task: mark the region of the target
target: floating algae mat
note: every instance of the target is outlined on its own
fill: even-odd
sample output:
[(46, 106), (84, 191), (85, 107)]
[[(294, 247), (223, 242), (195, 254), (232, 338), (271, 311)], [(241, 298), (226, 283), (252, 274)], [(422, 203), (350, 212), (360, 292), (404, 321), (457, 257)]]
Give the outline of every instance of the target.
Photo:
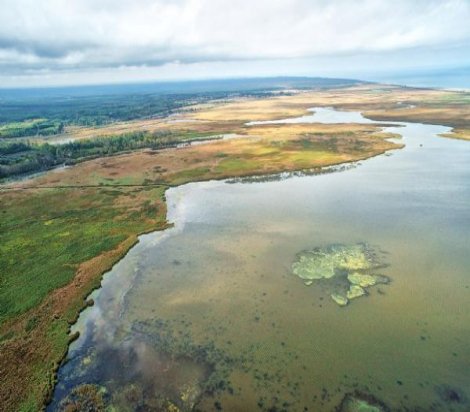
[(309, 286), (316, 282), (327, 283), (332, 290), (330, 297), (340, 306), (346, 306), (350, 300), (367, 295), (367, 288), (380, 284), (387, 284), (391, 280), (387, 277), (374, 272), (385, 266), (381, 261), (376, 251), (364, 242), (350, 245), (336, 244), (299, 253), (296, 260), (292, 265), (293, 274), (304, 280), (305, 285)]

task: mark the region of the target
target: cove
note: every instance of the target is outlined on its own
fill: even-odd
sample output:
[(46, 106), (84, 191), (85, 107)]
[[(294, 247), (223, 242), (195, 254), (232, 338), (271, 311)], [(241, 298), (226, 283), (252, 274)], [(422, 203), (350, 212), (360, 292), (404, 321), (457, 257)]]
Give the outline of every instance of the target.
[[(404, 148), (359, 163), (335, 173), (313, 175), (283, 174), (276, 179), (246, 179), (193, 183), (167, 190), (168, 218), (174, 228), (142, 236), (139, 243), (103, 278), (102, 288), (92, 294), (95, 305), (84, 311), (71, 332), (80, 331), (80, 338), (70, 346), (67, 362), (60, 369), (50, 411), (63, 410), (69, 397), (91, 396), (101, 398), (116, 411), (151, 410), (243, 410), (330, 411), (345, 404), (350, 394), (361, 393), (379, 401), (388, 410), (468, 410), (470, 371), (470, 257), (468, 250), (470, 227), (470, 147), (467, 142), (437, 137), (448, 127), (401, 122), (386, 131), (403, 135)], [(335, 244), (349, 245), (366, 243), (379, 252), (384, 263), (380, 273), (391, 280), (386, 286), (375, 287), (349, 305), (340, 308), (331, 298), (328, 284), (307, 285), (291, 272), (298, 253)], [(294, 122), (372, 122), (355, 113), (314, 108), (314, 115), (288, 120)]]

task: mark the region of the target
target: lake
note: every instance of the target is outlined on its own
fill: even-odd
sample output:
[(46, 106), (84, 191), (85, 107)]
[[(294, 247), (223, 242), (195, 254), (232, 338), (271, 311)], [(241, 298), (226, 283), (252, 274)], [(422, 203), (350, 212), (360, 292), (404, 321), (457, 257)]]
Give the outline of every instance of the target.
[[(334, 168), (318, 174), (284, 173), (275, 177), (194, 183), (170, 189), (167, 193), (169, 221), (175, 223), (171, 229), (141, 236), (138, 244), (103, 278), (102, 288), (92, 294), (95, 304), (83, 312), (72, 331), (80, 331), (80, 338), (70, 346), (67, 362), (59, 369), (57, 386), (49, 410), (60, 410), (73, 389), (82, 384), (97, 384), (100, 394), (117, 410), (333, 411), (351, 411), (362, 402), (371, 410), (432, 411), (468, 411), (470, 394), (470, 143), (437, 137), (450, 129), (439, 125), (402, 123), (385, 130), (402, 135), (405, 148), (342, 168)], [(345, 276), (308, 282), (293, 273), (293, 265), (303, 253), (328, 255), (337, 246), (366, 248), (377, 262), (374, 270), (390, 282), (365, 288), (366, 294), (341, 307), (330, 297), (345, 285)], [(355, 113), (322, 109), (311, 109), (315, 114), (280, 122), (372, 122)]]

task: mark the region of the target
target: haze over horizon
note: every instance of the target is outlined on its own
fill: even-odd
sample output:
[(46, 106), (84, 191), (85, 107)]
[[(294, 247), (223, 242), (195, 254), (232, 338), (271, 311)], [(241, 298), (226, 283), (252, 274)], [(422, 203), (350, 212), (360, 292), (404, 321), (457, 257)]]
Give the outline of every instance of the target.
[(28, 87), (119, 83), (147, 81), (188, 80), (235, 77), (310, 76), (355, 78), (365, 80), (390, 80), (411, 74), (440, 73), (457, 69), (467, 75), (470, 64), (470, 0), (398, 0), (392, 3), (381, 0), (346, 1), (304, 0), (253, 1), (167, 0), (79, 0), (72, 2), (61, 0), (0, 0), (0, 87)]

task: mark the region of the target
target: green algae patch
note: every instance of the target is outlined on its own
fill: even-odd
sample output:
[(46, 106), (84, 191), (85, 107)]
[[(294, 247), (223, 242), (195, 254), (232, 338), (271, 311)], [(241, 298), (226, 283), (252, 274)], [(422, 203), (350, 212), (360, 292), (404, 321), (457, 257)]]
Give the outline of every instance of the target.
[(340, 306), (346, 306), (348, 303), (348, 299), (345, 297), (339, 294), (333, 293), (331, 296), (332, 300)]
[(373, 286), (380, 283), (385, 284), (389, 282), (389, 279), (385, 277), (380, 275), (376, 275), (366, 274), (355, 272), (356, 273), (349, 274), (347, 278), (349, 282), (353, 285), (357, 285), (363, 288)]
[(351, 285), (349, 290), (347, 291), (347, 295), (346, 295), (349, 300), (359, 297), (360, 297), (366, 294), (366, 292), (361, 286), (355, 285)]
[(292, 266), (293, 273), (302, 279), (307, 280), (329, 279), (336, 275), (338, 271), (347, 270), (345, 271), (362, 270), (370, 269), (372, 263), (370, 258), (368, 258), (365, 245), (358, 244), (349, 246), (345, 245), (333, 245), (326, 248), (317, 248), (311, 251), (306, 251), (297, 255), (297, 259)]
[(302, 279), (307, 287), (317, 282), (330, 287), (331, 292), (330, 296), (332, 300), (340, 306), (346, 306), (350, 300), (367, 295), (367, 288), (380, 284), (385, 284), (389, 282), (389, 277), (370, 273), (384, 266), (377, 252), (370, 246), (364, 243), (359, 243), (350, 245), (338, 244), (330, 245), (326, 247), (318, 247), (312, 250), (299, 253), (292, 265), (292, 273)]
[(390, 408), (384, 403), (370, 394), (357, 391), (354, 393), (349, 393), (345, 395), (340, 405), (336, 410), (340, 412), (390, 412)]

